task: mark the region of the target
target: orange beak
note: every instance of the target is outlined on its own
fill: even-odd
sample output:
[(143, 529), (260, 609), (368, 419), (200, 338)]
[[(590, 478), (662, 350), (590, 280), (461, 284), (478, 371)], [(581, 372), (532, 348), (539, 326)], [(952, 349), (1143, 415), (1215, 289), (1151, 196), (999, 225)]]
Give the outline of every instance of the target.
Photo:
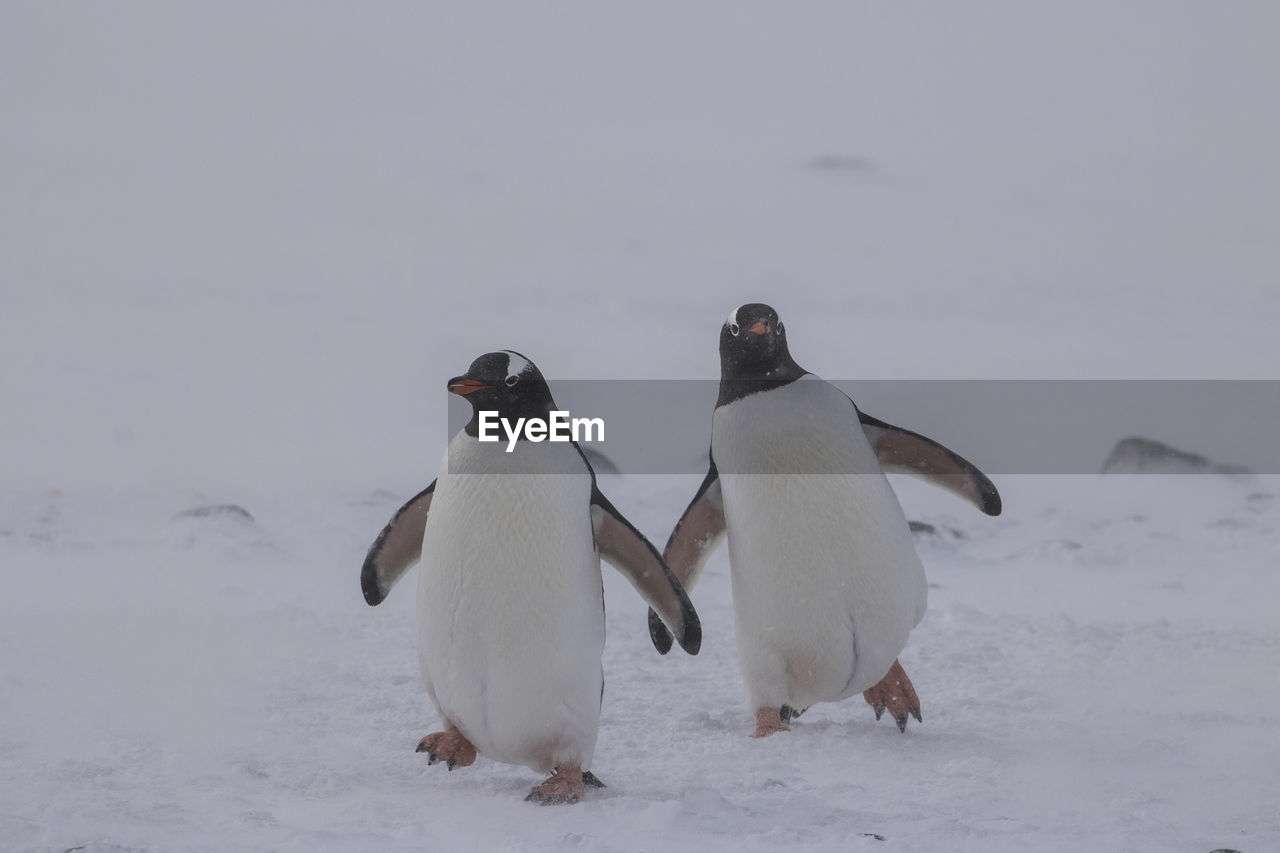
[(761, 321), (759, 321), (747, 329), (748, 332), (759, 335), (766, 334), (769, 330), (767, 326)]
[(484, 383), (474, 379), (460, 377), (449, 382), (448, 387), (448, 391), (461, 396), (465, 396), (476, 391), (492, 387)]

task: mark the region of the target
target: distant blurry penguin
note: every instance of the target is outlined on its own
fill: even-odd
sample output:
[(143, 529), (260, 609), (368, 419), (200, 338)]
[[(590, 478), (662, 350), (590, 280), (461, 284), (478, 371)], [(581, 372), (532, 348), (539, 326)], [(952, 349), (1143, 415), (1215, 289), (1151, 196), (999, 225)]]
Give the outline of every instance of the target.
[(702, 638), (699, 620), (683, 589), (654, 548), (598, 490), (593, 472), (576, 443), (520, 440), (510, 453), (505, 442), (479, 442), (479, 411), (494, 411), (514, 424), (517, 418), (546, 418), (555, 406), (543, 376), (529, 360), (510, 350), (479, 356), (464, 375), (449, 380), (448, 391), (465, 397), (473, 405), (473, 419), (450, 440), (437, 480), (397, 512), (369, 550), (360, 579), (367, 602), (376, 606), (407, 569), (421, 558), (418, 600), (420, 664), (427, 689), (445, 728), (422, 738), (418, 749), (451, 769), (472, 764), (477, 754), (555, 774), (527, 797), (543, 803), (576, 802), (595, 779), (588, 771), (596, 742), (603, 685), (602, 660), (605, 632), (600, 556), (616, 566), (660, 615), (654, 642), (664, 654), (670, 647), (671, 630), (684, 650), (696, 655)]
[[(747, 303), (730, 314), (720, 333), (721, 385), (713, 420), (710, 470), (670, 537), (663, 555), (685, 587), (691, 591), (710, 553), (728, 536), (738, 652), (749, 704), (756, 717), (755, 738), (786, 730), (788, 721), (816, 702), (837, 701), (861, 692), (879, 718), (887, 707), (904, 732), (909, 714), (922, 719), (914, 688), (897, 659), (926, 608), (926, 578), (899, 503), (883, 471), (918, 475), (971, 501), (990, 516), (1001, 513), (1000, 498), (993, 484), (969, 462), (931, 440), (864, 415), (841, 390), (802, 369), (789, 354), (784, 326), (771, 306)], [(651, 610), (650, 630), (662, 632), (662, 624)]]

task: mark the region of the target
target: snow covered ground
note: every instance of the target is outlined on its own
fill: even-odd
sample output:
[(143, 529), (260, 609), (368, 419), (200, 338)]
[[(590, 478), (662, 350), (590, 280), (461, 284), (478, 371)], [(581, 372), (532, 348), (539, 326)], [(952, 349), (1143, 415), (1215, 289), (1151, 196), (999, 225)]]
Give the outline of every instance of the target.
[[(488, 349), (524, 350), (551, 379), (715, 377), (717, 328), (734, 305), (760, 299), (780, 309), (798, 362), (829, 378), (1277, 378), (1280, 246), (1279, 8), (1267, 3), (896, 4), (880, 9), (831, 4), (460, 5), (284, 3), (189, 8), (157, 3), (67, 5), (9, 2), (0, 13), (0, 447), (0, 850), (418, 850), (449, 842), (469, 849), (1240, 850), (1280, 850), (1280, 478), (998, 476), (1006, 513), (994, 520), (921, 483), (898, 483), (907, 514), (942, 531), (918, 540), (931, 582), (930, 610), (902, 658), (924, 701), (925, 722), (902, 735), (858, 701), (814, 707), (788, 734), (753, 742), (735, 665), (726, 555), (715, 557), (694, 597), (707, 633), (699, 657), (653, 653), (635, 592), (606, 566), (609, 623), (603, 720), (594, 770), (610, 786), (572, 809), (537, 808), (520, 801), (535, 774), (486, 761), (449, 775), (412, 750), (435, 722), (417, 672), (411, 578), (376, 610), (363, 604), (357, 578), (366, 547), (397, 505), (431, 479), (446, 437), (444, 381)], [(604, 477), (605, 492), (650, 537), (662, 541), (698, 482), (695, 476)]]

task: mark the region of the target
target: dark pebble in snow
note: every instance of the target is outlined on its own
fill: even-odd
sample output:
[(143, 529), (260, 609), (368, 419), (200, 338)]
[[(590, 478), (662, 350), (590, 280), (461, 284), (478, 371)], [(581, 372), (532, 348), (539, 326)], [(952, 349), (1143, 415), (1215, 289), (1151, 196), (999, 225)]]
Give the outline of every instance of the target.
[(217, 504), (198, 507), (178, 513), (174, 518), (223, 518), (232, 519), (246, 523), (254, 523), (255, 519), (249, 512), (239, 505), (231, 504)]

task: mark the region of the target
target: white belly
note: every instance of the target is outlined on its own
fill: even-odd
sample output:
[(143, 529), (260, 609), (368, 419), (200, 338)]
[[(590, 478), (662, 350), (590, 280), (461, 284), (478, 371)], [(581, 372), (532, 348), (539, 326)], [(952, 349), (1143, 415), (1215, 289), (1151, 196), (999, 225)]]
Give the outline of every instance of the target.
[[(594, 549), (589, 510), (591, 479), (572, 445), (521, 442), (514, 453), (504, 453), (504, 444), (482, 444), (461, 432), (451, 442), (439, 476), (424, 537), (418, 593), (419, 651), (424, 681), (443, 718), (455, 725), (486, 757), (547, 772), (560, 763), (589, 767), (597, 735), (603, 674), (604, 614), (599, 559)], [(546, 475), (526, 472), (550, 469), (582, 473)]]
[(925, 611), (928, 586), (902, 510), (861, 429), (852, 405), (838, 389), (812, 376), (781, 388), (744, 398), (715, 411), (712, 450), (720, 475), (727, 525), (739, 657), (752, 709), (788, 704), (800, 710), (818, 701), (835, 701), (870, 688), (885, 675)]

